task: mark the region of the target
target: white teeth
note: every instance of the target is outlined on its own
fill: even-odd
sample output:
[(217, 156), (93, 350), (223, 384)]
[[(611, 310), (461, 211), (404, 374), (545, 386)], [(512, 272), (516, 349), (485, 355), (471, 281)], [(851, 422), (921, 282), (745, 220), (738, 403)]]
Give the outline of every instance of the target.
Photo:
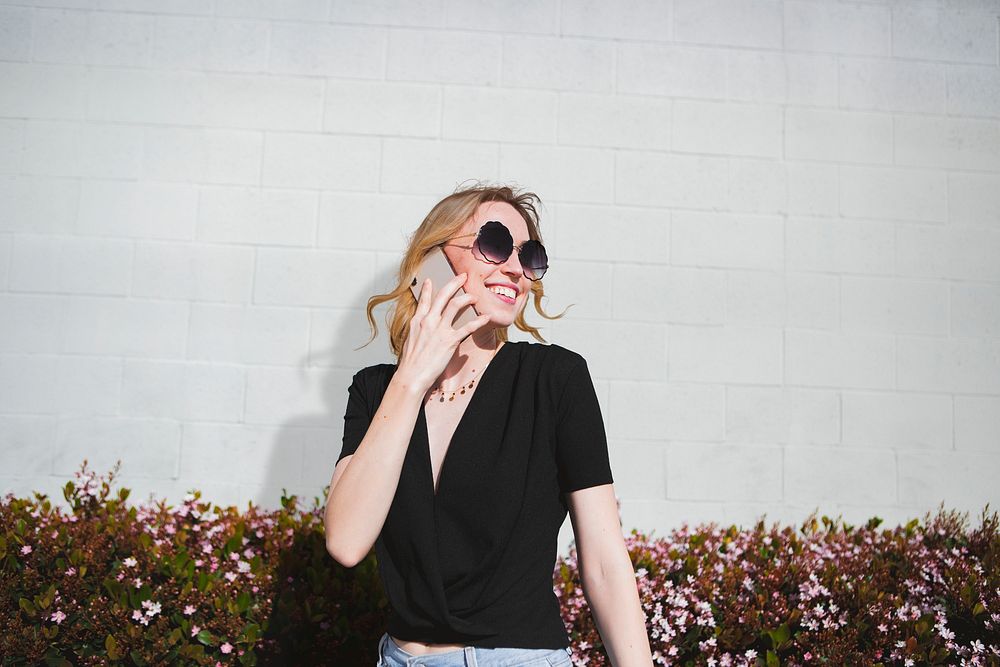
[(487, 289), (492, 292), (506, 296), (512, 299), (516, 299), (516, 293), (510, 288), (499, 286), (491, 286)]

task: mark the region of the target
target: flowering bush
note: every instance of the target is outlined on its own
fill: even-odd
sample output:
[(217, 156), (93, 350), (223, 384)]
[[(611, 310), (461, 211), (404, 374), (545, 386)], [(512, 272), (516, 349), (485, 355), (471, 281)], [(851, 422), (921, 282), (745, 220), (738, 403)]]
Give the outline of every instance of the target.
[(326, 552), (321, 510), (299, 511), (296, 496), (282, 498), (282, 509), (270, 513), (251, 506), (244, 512), (200, 502), (200, 492), (189, 493), (176, 509), (162, 503), (129, 508), (127, 488), (111, 494), (111, 483), (121, 463), (105, 479), (88, 471), (85, 459), (75, 483), (69, 481), (63, 491), (72, 511), (68, 514), (37, 492), (33, 500), (6, 497), (0, 505), (0, 660), (3, 665), (105, 665), (122, 662), (139, 665), (374, 664), (370, 637), (380, 635), (388, 613), (373, 557), (351, 569), (339, 567)]
[[(636, 575), (655, 664), (721, 667), (838, 665), (878, 666), (893, 665), (1000, 665), (1000, 538), (997, 513), (987, 514), (987, 504), (980, 527), (968, 533), (965, 516), (942, 510), (891, 530), (877, 530), (882, 520), (876, 517), (860, 528), (810, 515), (797, 533), (791, 528), (765, 527), (761, 520), (751, 531), (720, 527), (713, 523), (693, 530), (686, 525), (657, 541), (635, 531), (626, 540)], [(563, 599), (564, 620), (574, 631), (575, 664), (610, 665), (602, 646), (578, 585), (575, 549), (558, 569), (557, 588)]]
[[(129, 508), (127, 488), (111, 493), (118, 466), (104, 479), (87, 470), (87, 461), (63, 490), (71, 509), (67, 513), (36, 492), (33, 499), (4, 498), (0, 505), (0, 665), (243, 664), (371, 665), (389, 614), (373, 553), (354, 568), (342, 568), (327, 554), (319, 497), (310, 509), (300, 509), (296, 496), (283, 497), (281, 510), (223, 508), (200, 501), (200, 492), (191, 492), (176, 509), (161, 502)], [(684, 526), (657, 540), (633, 530), (627, 538), (656, 665), (758, 666), (859, 665), (1000, 665), (1000, 541), (997, 515), (984, 513), (981, 527), (968, 531), (964, 516), (942, 511), (891, 530), (878, 530), (878, 517), (859, 528), (810, 516), (798, 530), (757, 525), (752, 529)], [(554, 589), (560, 598), (577, 665), (610, 666), (581, 589), (574, 548), (556, 564)]]

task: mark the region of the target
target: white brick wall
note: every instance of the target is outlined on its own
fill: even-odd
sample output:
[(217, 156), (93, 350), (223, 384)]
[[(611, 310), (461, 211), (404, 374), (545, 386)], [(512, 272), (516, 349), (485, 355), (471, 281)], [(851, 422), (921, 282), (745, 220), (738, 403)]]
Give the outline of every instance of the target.
[(391, 359), (383, 339), (364, 350), (366, 298), (389, 286), (405, 239), (433, 203), (467, 178), (513, 181), (539, 192), (552, 269), (546, 282), (550, 312), (578, 304), (556, 324), (528, 316), (551, 339), (588, 357), (602, 401), (626, 526), (663, 531), (684, 521), (800, 521), (811, 509), (861, 522), (876, 513), (895, 523), (944, 504), (973, 513), (1000, 502), (1000, 73), (997, 0), (641, 0), (413, 1), (307, 0), (0, 0), (0, 491), (57, 491), (85, 457), (100, 471), (123, 457), (123, 484), (173, 500), (195, 487), (217, 502), (276, 506), (282, 487), (311, 499), (328, 483), (339, 447), (347, 384), (357, 367)]

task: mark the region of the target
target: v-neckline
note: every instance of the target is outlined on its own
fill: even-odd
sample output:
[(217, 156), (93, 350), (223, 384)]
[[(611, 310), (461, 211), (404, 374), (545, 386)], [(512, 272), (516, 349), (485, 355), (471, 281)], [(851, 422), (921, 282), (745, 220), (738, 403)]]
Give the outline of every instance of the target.
[(423, 424), (424, 450), (427, 455), (427, 465), (426, 470), (429, 476), (430, 485), (432, 497), (436, 502), (439, 497), (441, 481), (448, 460), (452, 452), (456, 437), (463, 426), (469, 413), (473, 408), (481, 389), (487, 378), (492, 376), (490, 370), (504, 349), (511, 345), (511, 341), (506, 341), (500, 346), (481, 372), (478, 382), (465, 408), (452, 433), (438, 472), (437, 488), (435, 489), (433, 462), (430, 449), (430, 438), (425, 409), (426, 405), (425, 401), (421, 402), (419, 414)]

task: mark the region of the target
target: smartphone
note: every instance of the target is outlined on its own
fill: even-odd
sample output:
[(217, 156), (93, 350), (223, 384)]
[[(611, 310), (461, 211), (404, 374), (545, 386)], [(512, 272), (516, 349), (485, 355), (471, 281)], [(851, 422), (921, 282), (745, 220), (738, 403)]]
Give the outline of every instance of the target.
[[(416, 273), (411, 279), (410, 288), (415, 298), (419, 300), (420, 291), (425, 278), (431, 278), (431, 291), (430, 298), (435, 298), (438, 289), (456, 276), (455, 272), (441, 247), (436, 247), (429, 252)], [(453, 328), (457, 329), (472, 321), (479, 315), (471, 303), (459, 310), (452, 324)], [(465, 294), (464, 289), (460, 286), (452, 298)]]

